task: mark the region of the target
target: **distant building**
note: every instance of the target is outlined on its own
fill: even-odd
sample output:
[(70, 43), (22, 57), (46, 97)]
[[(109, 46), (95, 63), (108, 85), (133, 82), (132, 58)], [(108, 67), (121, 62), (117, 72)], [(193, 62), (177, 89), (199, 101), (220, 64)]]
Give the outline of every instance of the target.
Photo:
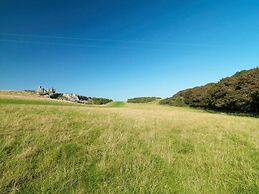
[(57, 91), (53, 88), (49, 88), (48, 91), (49, 96), (51, 94), (57, 93), (55, 92)]
[(48, 94), (47, 93), (46, 89), (41, 86), (40, 85), (36, 91), (37, 94), (42, 95)]
[(36, 89), (36, 93), (40, 95), (50, 95), (56, 93), (56, 90), (53, 88), (49, 88), (47, 91), (44, 87), (40, 86)]

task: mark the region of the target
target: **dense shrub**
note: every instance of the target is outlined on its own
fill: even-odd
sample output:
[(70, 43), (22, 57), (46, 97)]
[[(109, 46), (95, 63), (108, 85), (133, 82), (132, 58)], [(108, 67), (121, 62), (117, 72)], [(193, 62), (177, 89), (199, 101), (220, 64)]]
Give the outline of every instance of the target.
[(210, 100), (211, 102), (210, 107), (214, 109), (235, 111), (250, 112), (259, 112), (258, 100), (259, 96), (259, 67), (251, 70), (238, 72), (234, 76), (223, 79), (210, 89)]
[(132, 98), (127, 100), (128, 103), (146, 103), (155, 101), (162, 98), (158, 97), (135, 97), (137, 98)]
[(111, 99), (103, 98), (98, 98), (95, 97), (91, 98), (91, 99), (94, 105), (95, 104), (100, 105), (110, 103), (108, 102), (112, 102), (112, 100)]
[(63, 94), (61, 93), (52, 93), (54, 94), (50, 94), (49, 97), (53, 99), (57, 99), (61, 97), (62, 97)]
[(87, 101), (91, 99), (91, 97), (84, 96), (80, 95), (77, 95), (78, 99), (80, 100)]
[(206, 108), (206, 107), (210, 106), (210, 101), (209, 92), (211, 88), (215, 86), (215, 84), (213, 83), (209, 83), (204, 86), (196, 87), (191, 89), (187, 89), (179, 92), (173, 97), (183, 98), (185, 103), (193, 107), (202, 107)]
[[(166, 101), (172, 100), (176, 98), (183, 98), (183, 101), (188, 105), (194, 107), (199, 107), (217, 110), (231, 111), (250, 112), (259, 112), (259, 68), (253, 68), (255, 69), (241, 71), (230, 77), (225, 78), (221, 80), (217, 83), (210, 83), (204, 86), (202, 86), (184, 90), (179, 92), (171, 98)], [(171, 104), (174, 105), (174, 102), (167, 102), (167, 104)]]
[(186, 106), (188, 105), (184, 102), (184, 98), (180, 97), (168, 97), (170, 98), (161, 99), (163, 100), (159, 101), (159, 104), (166, 105), (176, 106), (181, 107)]

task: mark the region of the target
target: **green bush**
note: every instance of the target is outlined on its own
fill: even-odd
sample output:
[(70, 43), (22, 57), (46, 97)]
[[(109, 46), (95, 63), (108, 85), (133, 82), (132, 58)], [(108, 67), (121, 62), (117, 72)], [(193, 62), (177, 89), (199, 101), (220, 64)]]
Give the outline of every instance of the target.
[(180, 97), (168, 97), (170, 98), (161, 99), (163, 100), (159, 101), (159, 104), (166, 105), (170, 105), (172, 106), (183, 107), (188, 105), (184, 102), (184, 98)]
[(110, 103), (108, 102), (112, 102), (112, 100), (111, 99), (103, 98), (98, 98), (95, 97), (91, 98), (91, 99), (94, 105), (95, 104), (100, 105)]
[(135, 97), (137, 98), (132, 98), (127, 100), (128, 103), (146, 103), (155, 101), (162, 98), (158, 97)]

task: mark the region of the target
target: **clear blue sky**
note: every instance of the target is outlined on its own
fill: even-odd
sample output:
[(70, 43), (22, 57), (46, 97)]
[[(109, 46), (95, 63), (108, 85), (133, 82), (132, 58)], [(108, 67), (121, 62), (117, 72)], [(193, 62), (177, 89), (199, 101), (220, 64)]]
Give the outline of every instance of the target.
[(170, 96), (182, 89), (217, 81), (223, 77), (228, 76), (239, 70), (252, 68), (258, 66), (259, 62), (259, 0), (227, 0), (223, 1), (219, 0), (170, 0), (166, 1), (160, 0), (130, 0), (126, 1), (118, 0), (36, 0), (0, 0), (0, 89), (11, 90), (33, 89), (40, 85), (47, 87), (54, 87), (61, 92), (71, 92), (89, 96), (109, 97), (118, 100), (124, 100), (129, 97), (140, 96), (158, 96), (165, 97)]

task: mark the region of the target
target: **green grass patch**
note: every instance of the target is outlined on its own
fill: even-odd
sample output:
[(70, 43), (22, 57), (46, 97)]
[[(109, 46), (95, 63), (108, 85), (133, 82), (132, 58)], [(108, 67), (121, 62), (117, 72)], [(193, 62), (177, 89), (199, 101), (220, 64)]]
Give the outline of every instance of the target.
[(125, 106), (125, 102), (121, 101), (115, 101), (117, 102), (113, 102), (108, 105), (108, 107), (124, 107)]
[(82, 106), (82, 104), (73, 103), (67, 102), (61, 102), (49, 100), (45, 99), (47, 100), (41, 99), (43, 100), (35, 99), (30, 99), (12, 98), (0, 98), (0, 104), (4, 104), (9, 105), (7, 104), (22, 105), (48, 105), (65, 106)]

